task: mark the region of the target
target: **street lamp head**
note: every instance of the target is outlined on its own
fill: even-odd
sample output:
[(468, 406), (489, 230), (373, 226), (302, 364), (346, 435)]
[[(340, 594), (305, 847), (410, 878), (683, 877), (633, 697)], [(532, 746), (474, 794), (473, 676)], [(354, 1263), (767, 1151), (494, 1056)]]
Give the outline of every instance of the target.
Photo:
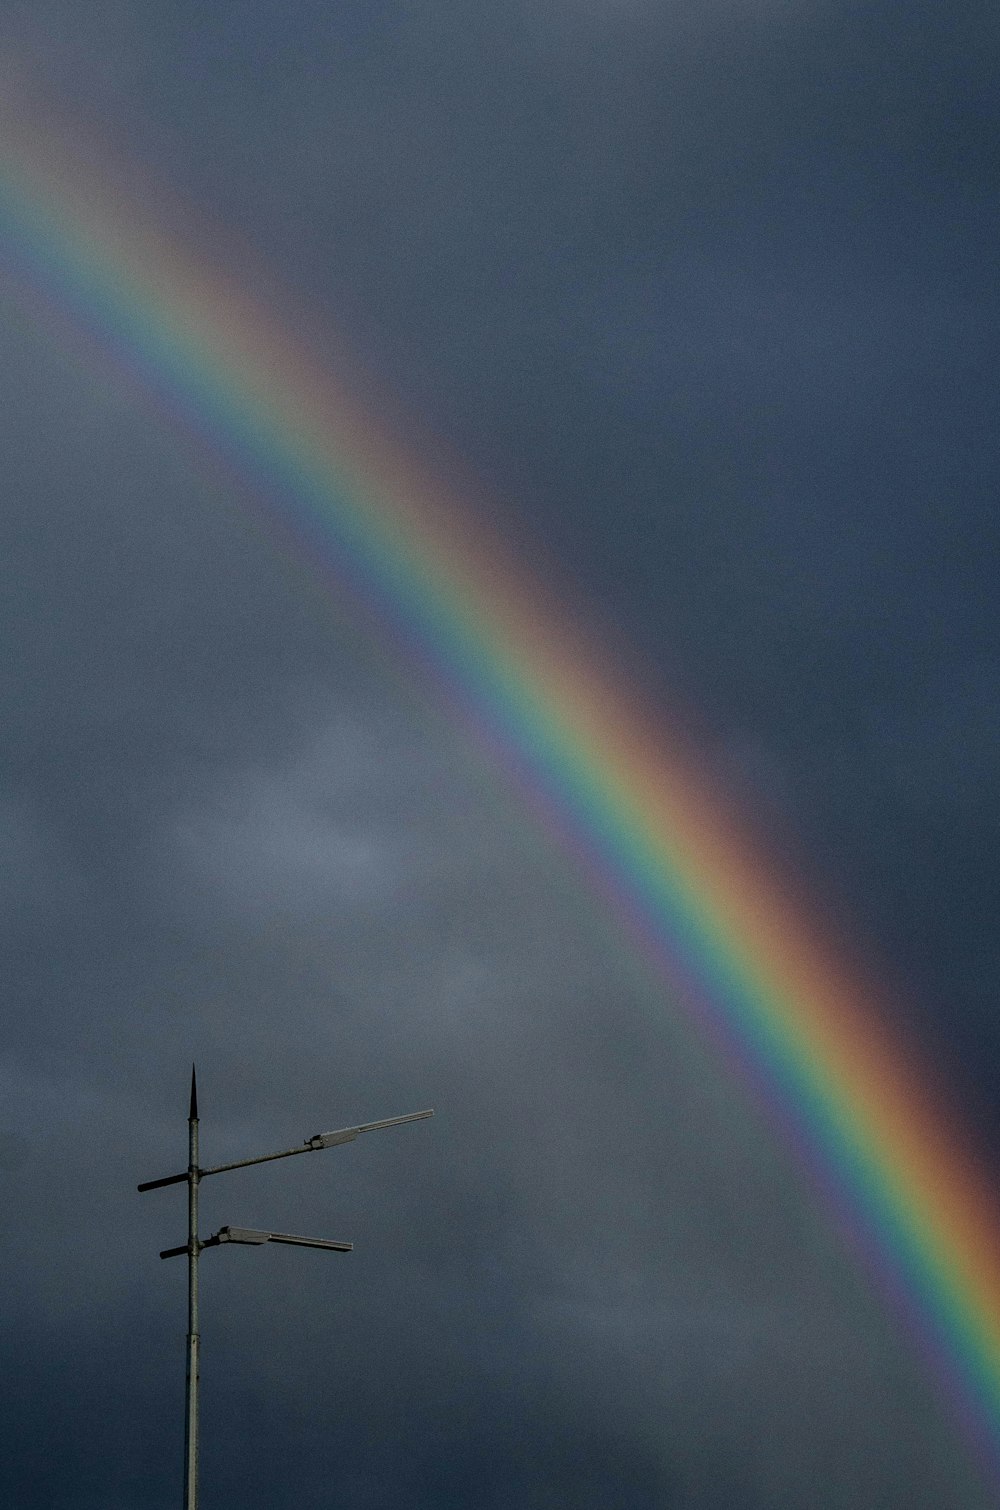
[(329, 1251), (348, 1252), (353, 1251), (353, 1244), (331, 1240), (249, 1228), (227, 1226), (221, 1228), (218, 1232), (201, 1244), (203, 1248), (229, 1243), (258, 1246), (271, 1242), (321, 1249)]
[(317, 1150), (353, 1141), (359, 1134), (395, 1126), (434, 1116), (434, 1109), (426, 1109), (417, 1112), (371, 1122), (315, 1135), (305, 1140), (305, 1148)]
[(314, 1135), (306, 1140), (306, 1145), (309, 1149), (317, 1150), (342, 1144), (355, 1140), (362, 1128), (354, 1127), (327, 1133)]

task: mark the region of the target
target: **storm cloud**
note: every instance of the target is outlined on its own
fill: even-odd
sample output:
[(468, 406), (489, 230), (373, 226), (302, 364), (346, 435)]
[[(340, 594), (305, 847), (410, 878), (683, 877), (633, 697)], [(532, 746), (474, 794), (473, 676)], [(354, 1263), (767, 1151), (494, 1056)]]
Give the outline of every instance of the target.
[[(204, 1504), (235, 1505), (744, 1510), (968, 1510), (993, 1503), (932, 1372), (764, 1112), (698, 1036), (521, 801), (393, 655), (272, 542), (257, 513), (135, 395), (74, 355), (13, 296), (0, 298), (1, 568), (0, 890), (6, 991), (0, 1167), (8, 1214), (4, 1495), (24, 1510), (160, 1510), (180, 1500), (185, 1275), (155, 1253), (184, 1239), (178, 1191), (136, 1196), (135, 1183), (183, 1166), (187, 1075), (198, 1060), (204, 1156), (214, 1162), (289, 1145), (320, 1129), (435, 1105), (435, 1120), (205, 1186), (205, 1230), (233, 1221), (354, 1240), (352, 1255), (221, 1249), (203, 1260)], [(682, 726), (885, 988), (901, 1025), (934, 1061), (986, 1158), (999, 1153), (995, 945), (997, 740), (995, 326), (996, 22), (978, 6), (795, 4), (431, 3), (35, 4), (0, 5), (3, 69), (203, 213), (200, 247), (273, 307), (450, 477), (470, 477), (469, 502), (610, 645), (639, 694)]]

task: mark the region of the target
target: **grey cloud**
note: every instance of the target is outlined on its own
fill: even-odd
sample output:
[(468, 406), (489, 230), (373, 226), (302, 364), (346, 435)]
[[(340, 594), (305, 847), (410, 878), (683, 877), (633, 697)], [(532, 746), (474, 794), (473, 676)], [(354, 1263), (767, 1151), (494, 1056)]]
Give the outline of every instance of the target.
[[(206, 474), (130, 393), (63, 359), (21, 306), (2, 314), (5, 505), (0, 512), (3, 890), (19, 928), (3, 945), (8, 994), (0, 1165), (9, 1211), (11, 1343), (4, 1384), (9, 1502), (72, 1510), (173, 1504), (178, 1476), (184, 1273), (154, 1257), (183, 1234), (178, 1191), (138, 1199), (133, 1184), (183, 1163), (185, 1083), (192, 1057), (201, 1069), (205, 1152), (233, 1159), (334, 1125), (435, 1103), (434, 1122), (205, 1187), (205, 1217), (353, 1237), (351, 1256), (211, 1252), (205, 1258), (205, 1503), (515, 1506), (962, 1508), (991, 1502), (926, 1371), (773, 1133), (514, 798), (332, 600), (323, 606), (251, 522), (240, 490)], [(909, 995), (899, 1014), (951, 1078), (988, 1147), (997, 1139), (991, 912), (996, 862), (980, 831), (993, 789), (994, 454), (986, 402), (995, 238), (987, 227), (982, 70), (996, 26), (973, 8), (650, 6), (273, 5), (6, 5), (7, 55), (229, 225), (285, 280), (289, 318), (350, 374), (350, 348), (486, 480), (496, 527), (623, 649), (623, 676), (692, 730), (791, 863), (815, 874)]]

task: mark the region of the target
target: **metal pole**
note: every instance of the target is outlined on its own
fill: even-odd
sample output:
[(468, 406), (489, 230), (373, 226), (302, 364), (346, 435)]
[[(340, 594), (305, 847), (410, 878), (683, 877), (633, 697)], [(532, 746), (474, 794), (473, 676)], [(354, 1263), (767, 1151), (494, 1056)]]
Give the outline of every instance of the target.
[(189, 1193), (188, 1208), (188, 1319), (187, 1346), (185, 1442), (185, 1483), (184, 1510), (198, 1510), (198, 1409), (199, 1375), (198, 1262), (200, 1247), (198, 1232), (198, 1193), (200, 1172), (198, 1166), (198, 1114), (195, 1070), (193, 1066), (188, 1124), (189, 1130), (189, 1157), (187, 1180)]
[(161, 1260), (188, 1254), (188, 1314), (185, 1420), (185, 1457), (184, 1510), (198, 1510), (200, 1349), (198, 1279), (199, 1256), (202, 1249), (233, 1242), (257, 1245), (273, 1242), (340, 1252), (351, 1251), (352, 1244), (283, 1233), (227, 1226), (204, 1242), (199, 1239), (198, 1206), (200, 1180), (207, 1176), (349, 1142), (365, 1132), (387, 1128), (434, 1116), (432, 1108), (314, 1135), (298, 1147), (204, 1169), (199, 1166), (197, 1089), (195, 1069), (192, 1065), (189, 1117), (189, 1156), (187, 1171), (137, 1185), (140, 1193), (184, 1182), (188, 1184), (188, 1239), (186, 1245), (160, 1250)]

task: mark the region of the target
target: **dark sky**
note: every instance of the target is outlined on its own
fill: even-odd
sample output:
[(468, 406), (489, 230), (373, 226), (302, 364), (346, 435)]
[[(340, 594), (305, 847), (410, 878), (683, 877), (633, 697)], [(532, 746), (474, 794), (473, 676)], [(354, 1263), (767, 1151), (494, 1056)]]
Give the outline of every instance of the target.
[[(503, 782), (374, 641), (266, 537), (236, 492), (207, 474), (139, 397), (77, 363), (0, 290), (4, 739), (0, 775), (0, 878), (6, 1019), (0, 1147), (7, 1245), (0, 1496), (24, 1510), (165, 1510), (180, 1503), (185, 1274), (155, 1254), (184, 1237), (182, 1193), (134, 1194), (135, 1183), (183, 1165), (189, 1063), (198, 1059), (207, 1163), (292, 1144), (319, 1129), (434, 1105), (436, 1120), (205, 1187), (205, 1229), (240, 1223), (354, 1239), (349, 1257), (268, 1248), (207, 1253), (203, 1265), (205, 1510), (340, 1505), (356, 1510), (976, 1510), (994, 1503), (924, 1365), (781, 1146)], [(885, 988), (901, 1026), (941, 1069), (955, 1111), (991, 1161), (1000, 1161), (997, 815), (1000, 654), (996, 641), (997, 11), (981, 3), (829, 4), (811, 0), (514, 0), (473, 7), (446, 1), (3, 0), (1, 68), (196, 208), (202, 254), (282, 310), (366, 393), (382, 390), (429, 460), (459, 457), (499, 531), (614, 648), (626, 677), (683, 726)]]

